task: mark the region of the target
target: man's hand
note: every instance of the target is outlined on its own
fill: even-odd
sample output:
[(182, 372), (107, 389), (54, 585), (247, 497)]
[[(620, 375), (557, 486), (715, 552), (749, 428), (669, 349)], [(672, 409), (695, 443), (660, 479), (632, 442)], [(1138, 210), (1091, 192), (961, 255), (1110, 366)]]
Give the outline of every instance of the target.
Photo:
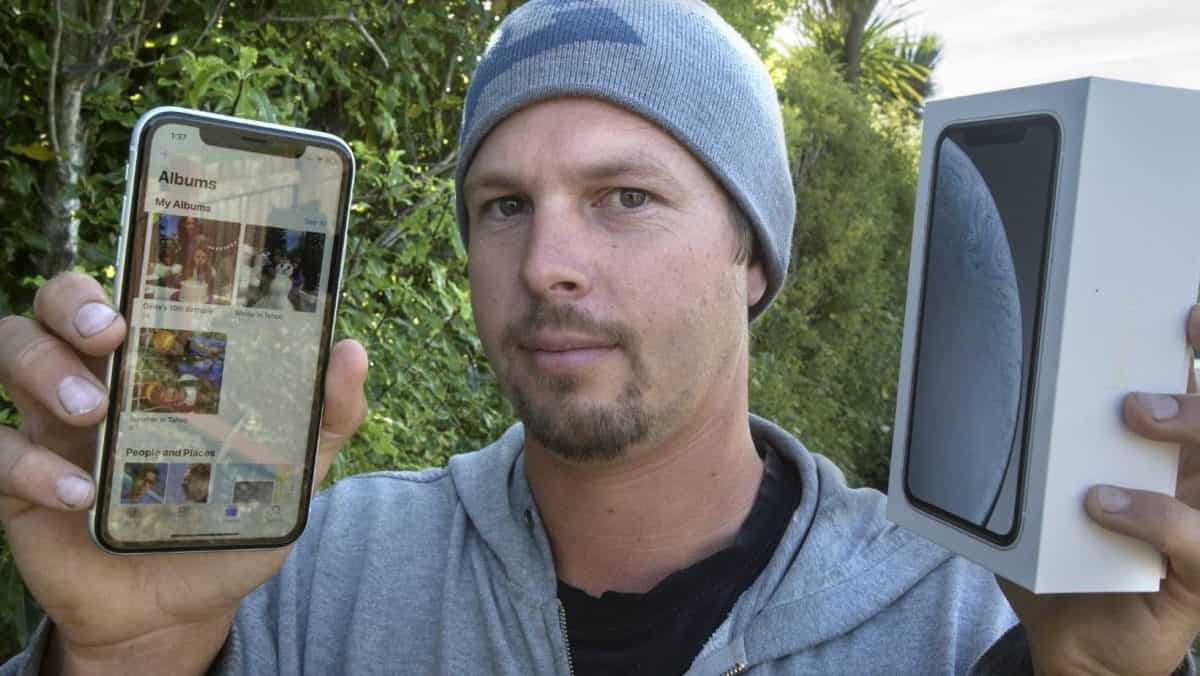
[[(1148, 439), (1183, 444), (1176, 496), (1104, 486), (1091, 488), (1085, 507), (1092, 518), (1111, 530), (1145, 541), (1163, 552), (1168, 559), (1168, 573), (1157, 593), (1036, 596), (1003, 580), (1000, 584), (1025, 628), (1039, 675), (1070, 674), (1168, 675), (1179, 667), (1200, 628), (1200, 412), (1194, 377), (1189, 377), (1188, 396), (1153, 393), (1129, 394), (1122, 409), (1127, 426)], [(1200, 305), (1192, 308), (1187, 327), (1189, 341), (1194, 350), (1200, 350)]]
[[(171, 555), (112, 556), (102, 552), (89, 538), (85, 512), (96, 496), (91, 474), (95, 453), (96, 425), (107, 411), (107, 393), (100, 378), (105, 360), (125, 339), (128, 326), (108, 305), (102, 288), (93, 280), (77, 273), (58, 276), (40, 289), (34, 303), (35, 320), (9, 316), (0, 320), (0, 381), (18, 407), (24, 422), (20, 431), (0, 426), (0, 520), (25, 582), (56, 625), (47, 659), (51, 672), (202, 673), (222, 645), (242, 597), (267, 580), (281, 566), (289, 550)], [(342, 341), (332, 351), (326, 383), (326, 405), (317, 470), (318, 480), (326, 474), (334, 456), (361, 423), (367, 409), (362, 389), (367, 369), (366, 353), (358, 342)]]

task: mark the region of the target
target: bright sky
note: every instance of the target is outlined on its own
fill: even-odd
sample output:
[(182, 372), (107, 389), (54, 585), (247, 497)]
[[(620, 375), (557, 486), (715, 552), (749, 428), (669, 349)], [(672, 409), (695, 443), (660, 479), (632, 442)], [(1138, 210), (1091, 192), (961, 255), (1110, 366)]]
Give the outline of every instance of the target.
[(885, 0), (879, 4), (885, 11), (902, 3), (899, 11), (913, 30), (939, 33), (944, 43), (943, 58), (934, 73), (937, 98), (954, 96), (1091, 75), (1196, 89), (1200, 90), (1200, 0), (913, 0), (907, 3)]

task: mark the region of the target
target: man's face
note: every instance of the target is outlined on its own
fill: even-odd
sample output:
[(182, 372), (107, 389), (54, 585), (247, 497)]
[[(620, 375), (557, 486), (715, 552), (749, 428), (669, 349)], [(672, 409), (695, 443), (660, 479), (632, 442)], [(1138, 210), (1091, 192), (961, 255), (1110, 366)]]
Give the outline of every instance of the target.
[(531, 437), (566, 459), (590, 461), (614, 459), (693, 429), (734, 405), (744, 406), (748, 309), (765, 291), (765, 278), (760, 266), (734, 262), (736, 239), (726, 195), (699, 162), (670, 135), (638, 115), (593, 99), (571, 98), (540, 103), (516, 113), (497, 126), (480, 147), (464, 182), (464, 193), (469, 215), (469, 268), (474, 316), (490, 362)]
[(153, 470), (149, 470), (142, 473), (138, 485), (141, 490), (145, 491), (153, 488), (158, 480), (158, 473)]
[(192, 502), (206, 502), (208, 491), (208, 476), (193, 472), (189, 472), (185, 477), (182, 486), (183, 493), (187, 499)]
[(169, 407), (174, 407), (181, 403), (183, 399), (183, 393), (179, 388), (172, 386), (161, 386), (152, 392), (150, 399), (152, 403), (158, 406)]

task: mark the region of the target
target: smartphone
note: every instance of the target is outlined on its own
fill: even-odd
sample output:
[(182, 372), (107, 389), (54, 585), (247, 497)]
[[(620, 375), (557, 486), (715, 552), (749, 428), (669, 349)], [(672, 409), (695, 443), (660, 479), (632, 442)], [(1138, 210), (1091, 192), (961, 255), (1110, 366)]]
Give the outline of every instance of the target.
[(108, 415), (99, 428), (95, 473), (99, 495), (89, 517), (91, 536), (100, 547), (115, 554), (276, 547), (295, 541), (306, 524), (323, 408), (324, 377), (329, 356), (340, 285), (355, 164), (351, 149), (335, 135), (166, 106), (145, 113), (133, 129), (122, 212), (113, 300), (129, 324), (128, 338), (112, 357), (107, 374), (110, 397)]
[(947, 126), (937, 141), (917, 340), (904, 487), (911, 504), (1001, 547), (1013, 543), (1019, 532), (1030, 421), (1036, 390), (1037, 359), (1049, 245), (1054, 211), (1061, 131), (1057, 120), (1048, 114)]

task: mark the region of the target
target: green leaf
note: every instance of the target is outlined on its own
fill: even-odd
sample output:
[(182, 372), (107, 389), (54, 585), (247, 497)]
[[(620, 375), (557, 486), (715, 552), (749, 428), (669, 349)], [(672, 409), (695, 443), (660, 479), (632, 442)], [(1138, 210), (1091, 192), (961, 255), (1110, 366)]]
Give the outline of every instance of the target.
[(66, 40), (70, 38), (68, 32), (72, 32), (84, 35), (92, 35), (95, 31), (94, 27), (89, 23), (64, 11), (62, 15), (64, 31), (63, 39)]
[[(17, 237), (22, 241), (24, 245), (35, 251), (43, 252), (49, 249), (49, 240), (44, 233), (39, 230), (21, 229), (16, 232)], [(41, 284), (44, 280), (39, 275), (37, 284)]]
[(198, 108), (201, 100), (205, 96), (216, 79), (234, 71), (219, 57), (207, 56), (196, 60), (187, 68), (192, 82), (185, 99), (191, 108)]
[(55, 154), (48, 146), (41, 144), (26, 144), (20, 145), (7, 146), (7, 150), (11, 153), (18, 155), (40, 162), (47, 162), (55, 158)]
[(7, 173), (6, 177), (9, 185), (18, 195), (27, 196), (31, 194), (35, 181), (35, 177), (34, 173), (26, 163), (18, 161), (2, 161), (0, 165), (7, 167)]
[(250, 77), (259, 82), (265, 82), (280, 76), (290, 76), (292, 72), (284, 68), (276, 66), (264, 66), (262, 67), (254, 68)]
[(258, 50), (253, 47), (244, 45), (239, 48), (239, 58), (238, 69), (243, 75), (248, 74), (258, 60)]
[[(276, 111), (270, 100), (265, 93), (256, 87), (251, 86), (247, 86), (243, 94), (243, 101), (253, 105), (254, 109), (255, 117), (260, 120), (273, 123), (276, 122)], [(239, 109), (243, 107), (239, 104)]]
[(49, 70), (50, 58), (47, 49), (47, 42), (39, 41), (31, 41), (27, 46), (27, 52), (29, 60), (38, 70)]

